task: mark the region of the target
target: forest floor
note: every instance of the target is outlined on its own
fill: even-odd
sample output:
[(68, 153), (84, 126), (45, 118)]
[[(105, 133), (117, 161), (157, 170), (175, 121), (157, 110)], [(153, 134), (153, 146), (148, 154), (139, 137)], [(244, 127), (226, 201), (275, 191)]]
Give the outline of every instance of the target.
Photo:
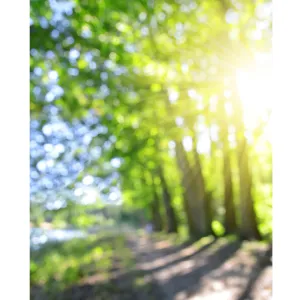
[(195, 243), (188, 243), (174, 247), (170, 241), (156, 239), (144, 237), (137, 242), (133, 237), (131, 244), (136, 247), (140, 262), (139, 269), (150, 272), (149, 280), (158, 286), (161, 294), (153, 299), (180, 300), (188, 299), (193, 300), (201, 299), (208, 300), (218, 299), (223, 300), (244, 300), (248, 299), (259, 300), (264, 300), (271, 299), (272, 289), (272, 269), (270, 257), (267, 256), (268, 248), (266, 244), (251, 242), (230, 241), (226, 239), (220, 239), (216, 240), (212, 238), (203, 239)]
[[(240, 242), (234, 239), (222, 238), (216, 240), (211, 237), (205, 238), (193, 243), (189, 242), (181, 243), (165, 236), (128, 233), (123, 236), (123, 246), (134, 260), (132, 267), (124, 267), (125, 251), (113, 251), (118, 254), (113, 256), (108, 277), (97, 271), (81, 279), (79, 283), (73, 285), (50, 298), (36, 287), (32, 287), (31, 294), (31, 299), (38, 299), (107, 300), (195, 300), (199, 299), (208, 300), (264, 300), (271, 299), (272, 289), (272, 270), (271, 261), (267, 254), (268, 250), (268, 244), (256, 242)], [(120, 248), (120, 243), (115, 245)]]

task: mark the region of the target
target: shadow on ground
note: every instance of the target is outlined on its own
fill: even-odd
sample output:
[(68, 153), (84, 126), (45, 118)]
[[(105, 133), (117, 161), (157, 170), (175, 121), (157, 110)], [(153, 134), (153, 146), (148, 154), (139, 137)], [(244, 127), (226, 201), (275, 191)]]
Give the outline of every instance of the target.
[[(110, 271), (110, 276), (105, 280), (101, 280), (101, 274), (97, 274), (97, 268), (90, 274), (90, 278), (82, 280), (80, 284), (74, 284), (61, 289), (59, 282), (54, 281), (43, 286), (35, 286), (31, 288), (31, 300), (103, 300), (174, 300), (188, 299), (198, 293), (204, 285), (204, 281), (208, 278), (225, 281), (235, 277), (240, 277), (247, 283), (242, 286), (238, 286), (241, 291), (237, 297), (223, 300), (235, 300), (256, 299), (250, 297), (253, 286), (259, 277), (262, 271), (269, 263), (262, 263), (262, 253), (253, 251), (252, 255), (257, 259), (257, 263), (250, 273), (247, 270), (243, 263), (237, 264), (231, 269), (214, 273), (215, 271), (220, 269), (228, 260), (232, 259), (241, 248), (242, 244), (240, 241), (225, 241), (213, 240), (207, 243), (198, 249), (190, 250), (193, 245), (192, 241), (179, 245), (165, 247), (161, 249), (150, 249), (147, 243), (137, 251), (134, 240), (129, 239), (126, 244), (134, 254), (137, 261), (135, 268), (129, 269), (122, 268), (122, 255), (114, 257)], [(140, 261), (148, 264), (148, 268), (142, 269), (139, 264)], [(156, 260), (160, 260), (159, 266), (155, 265)], [(94, 242), (101, 243), (101, 239)]]

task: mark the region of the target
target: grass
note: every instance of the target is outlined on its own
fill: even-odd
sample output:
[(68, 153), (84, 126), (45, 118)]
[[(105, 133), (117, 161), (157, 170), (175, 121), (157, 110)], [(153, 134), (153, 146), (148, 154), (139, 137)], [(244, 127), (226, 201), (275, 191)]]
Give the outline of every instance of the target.
[(79, 284), (83, 279), (99, 272), (103, 278), (109, 278), (111, 270), (116, 259), (118, 260), (118, 267), (124, 269), (131, 268), (134, 264), (134, 259), (130, 250), (126, 247), (124, 235), (111, 235), (107, 236), (102, 234), (91, 236), (85, 239), (76, 239), (62, 243), (51, 243), (47, 244), (39, 250), (31, 252), (30, 273), (30, 280), (31, 286), (42, 286), (45, 291), (54, 291), (58, 292), (73, 284)]

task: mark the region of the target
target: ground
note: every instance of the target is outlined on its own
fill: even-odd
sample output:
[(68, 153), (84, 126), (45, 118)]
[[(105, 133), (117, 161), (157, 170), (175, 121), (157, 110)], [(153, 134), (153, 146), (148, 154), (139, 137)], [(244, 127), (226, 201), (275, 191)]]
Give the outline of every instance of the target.
[(216, 239), (209, 237), (193, 243), (191, 242), (180, 243), (173, 238), (166, 238), (165, 236), (140, 234), (134, 232), (124, 234), (122, 238), (123, 244), (116, 242), (113, 237), (109, 242), (115, 245), (112, 258), (112, 263), (109, 268), (109, 274), (96, 269), (82, 277), (80, 282), (70, 285), (57, 293), (46, 292), (36, 286), (32, 286), (31, 299), (36, 300), (40, 299), (89, 300), (122, 300), (156, 300), (194, 300), (198, 299), (209, 300), (244, 300), (248, 299), (257, 300), (271, 299), (272, 283), (272, 268), (270, 259), (267, 255), (268, 245), (264, 243), (252, 242), (241, 242), (234, 239)]
[(178, 300), (189, 299), (193, 300), (200, 299), (217, 299), (232, 300), (253, 299), (260, 300), (271, 299), (272, 275), (272, 268), (270, 264), (270, 260), (265, 255), (267, 249), (267, 245), (258, 243), (241, 243), (237, 241), (230, 242), (225, 239), (216, 240), (212, 239), (208, 239), (189, 245), (178, 247), (174, 252), (167, 241), (153, 241), (140, 240), (139, 247), (144, 250), (140, 251), (145, 256), (141, 261), (140, 268), (144, 270), (151, 270), (151, 277), (162, 290), (163, 296), (159, 299), (170, 299)]

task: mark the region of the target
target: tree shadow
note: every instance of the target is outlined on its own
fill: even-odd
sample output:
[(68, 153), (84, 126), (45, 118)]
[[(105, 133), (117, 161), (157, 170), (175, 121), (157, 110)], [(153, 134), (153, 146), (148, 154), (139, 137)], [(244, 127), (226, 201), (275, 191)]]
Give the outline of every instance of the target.
[(179, 293), (184, 292), (189, 296), (195, 294), (201, 287), (203, 278), (214, 270), (218, 268), (226, 261), (237, 252), (241, 245), (241, 241), (235, 241), (233, 242), (229, 242), (222, 246), (213, 253), (207, 256), (204, 264), (200, 264), (198, 267), (196, 260), (193, 264), (197, 266), (193, 268), (194, 269), (186, 274), (182, 274), (171, 277), (168, 281), (164, 283), (165, 291), (167, 291), (166, 299), (174, 299), (175, 295)]
[(238, 296), (237, 300), (249, 300), (253, 299), (252, 294), (251, 296), (254, 287), (260, 277), (265, 269), (268, 267), (266, 265), (265, 267), (259, 270), (253, 270), (248, 277), (249, 277), (249, 280), (246, 286), (240, 295), (241, 296)]
[[(190, 254), (184, 255), (179, 258), (176, 259), (161, 266), (152, 268), (144, 272), (148, 273), (151, 272), (149, 273), (160, 271), (167, 268), (175, 265), (187, 260), (191, 259), (197, 255), (201, 254), (202, 253), (207, 250), (216, 243), (216, 240), (214, 240), (206, 244), (199, 249)], [(179, 251), (179, 248), (176, 252), (183, 250), (189, 246), (185, 246), (187, 247), (182, 247)], [(169, 254), (173, 254), (175, 253), (171, 253)]]
[[(240, 291), (237, 295), (232, 295), (232, 299), (240, 300), (253, 299), (253, 289), (256, 285), (265, 269), (271, 265), (270, 257), (269, 259), (268, 254), (268, 250), (256, 249), (248, 251), (249, 257), (245, 259), (238, 263), (233, 263), (229, 269), (228, 268), (222, 269), (222, 268), (215, 273), (209, 274), (208, 279), (211, 283), (210, 287), (213, 291), (215, 286), (219, 286), (219, 289), (223, 289), (225, 287), (230, 290), (231, 288), (236, 289)], [(249, 260), (247, 264), (248, 259), (252, 259), (255, 258), (256, 263), (249, 265)], [(199, 291), (192, 291), (191, 290), (192, 294), (196, 294)]]
[[(152, 251), (153, 254), (158, 255), (162, 254), (167, 255), (172, 255), (194, 244), (195, 241), (193, 240), (188, 240), (183, 243), (176, 245), (171, 245), (167, 247), (159, 248), (157, 250), (157, 248)], [(147, 253), (147, 249), (143, 250), (145, 251), (141, 251), (141, 254), (146, 253)], [(150, 259), (147, 261), (149, 262), (152, 260)]]
[(272, 265), (271, 256), (272, 258), (272, 246), (270, 246), (268, 250), (262, 255), (260, 254), (262, 253), (255, 253), (257, 257), (257, 261), (256, 265), (248, 276), (249, 279), (247, 284), (240, 295), (237, 299), (238, 300), (245, 300), (249, 299), (249, 300), (253, 299), (252, 293), (255, 286), (258, 281), (258, 280), (266, 269)]
[[(135, 278), (145, 276), (158, 272), (176, 265), (182, 262), (189, 260), (207, 250), (214, 245), (218, 241), (214, 239), (214, 240), (202, 246), (198, 249), (192, 251), (192, 253), (184, 255), (180, 254), (180, 251), (187, 249), (189, 247), (193, 246), (194, 242), (195, 241), (187, 242), (183, 244), (167, 249), (165, 252), (166, 248), (159, 250), (161, 251), (156, 251), (154, 257), (147, 259), (144, 258), (144, 262), (149, 264), (154, 263), (155, 259), (166, 260), (166, 262), (159, 266), (151, 267), (147, 269), (138, 269), (134, 268), (122, 273), (117, 276), (119, 282), (126, 282), (130, 278)], [(165, 258), (172, 255), (180, 256), (176, 258), (169, 261)], [(145, 252), (139, 253), (139, 255), (143, 255), (147, 251), (143, 251)]]
[[(204, 277), (215, 269), (219, 268), (225, 261), (235, 254), (235, 253), (240, 247), (242, 243), (239, 241), (227, 242), (211, 253), (201, 257), (198, 261), (198, 256), (217, 242), (215, 240), (205, 245), (191, 254), (183, 256), (177, 259), (158, 267), (151, 268), (146, 270), (135, 270), (124, 273), (117, 277), (116, 280), (120, 285), (129, 286), (134, 279), (145, 277), (143, 278), (149, 277), (157, 272), (164, 271), (168, 272), (169, 268), (177, 267), (180, 270), (179, 264), (192, 260), (191, 267), (192, 270), (186, 274), (174, 275), (176, 276), (170, 275), (171, 278), (164, 282), (164, 294), (161, 289), (157, 284), (157, 288), (161, 296), (158, 298), (149, 298), (152, 299), (174, 299), (176, 294), (183, 291), (191, 295), (192, 294), (201, 287), (201, 281)], [(152, 285), (156, 285), (154, 277), (150, 279)], [(147, 299), (143, 297), (137, 299)]]

